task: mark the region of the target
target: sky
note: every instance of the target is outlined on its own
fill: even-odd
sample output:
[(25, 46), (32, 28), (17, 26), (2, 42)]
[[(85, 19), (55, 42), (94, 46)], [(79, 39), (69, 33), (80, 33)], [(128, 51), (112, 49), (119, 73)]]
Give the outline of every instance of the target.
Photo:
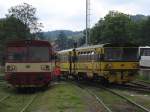
[[(39, 22), (43, 23), (43, 31), (62, 30), (68, 30), (79, 31), (85, 29), (85, 14), (86, 10), (85, 4), (86, 0), (0, 0), (0, 18), (4, 18), (6, 13), (8, 13), (8, 9), (12, 6), (21, 5), (19, 4), (27, 3), (31, 5), (36, 8), (37, 8), (37, 12), (36, 15), (39, 19)], [(137, 14), (150, 15), (150, 10), (149, 6), (150, 4), (150, 0), (90, 0), (91, 5), (90, 6), (90, 25), (91, 27), (98, 22), (99, 19), (104, 17), (110, 10), (113, 10), (121, 12), (128, 14), (136, 15)]]

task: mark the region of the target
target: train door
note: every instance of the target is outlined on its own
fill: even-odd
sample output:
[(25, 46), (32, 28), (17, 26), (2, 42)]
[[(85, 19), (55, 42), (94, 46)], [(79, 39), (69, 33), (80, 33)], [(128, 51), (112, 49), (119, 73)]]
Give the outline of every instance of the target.
[(76, 50), (74, 48), (73, 52), (72, 61), (72, 72), (75, 76), (76, 73), (77, 67), (77, 59)]
[(68, 60), (69, 58), (68, 62), (69, 60), (69, 73), (71, 76), (72, 72), (72, 55), (70, 51), (68, 57), (69, 55)]
[(98, 61), (99, 67), (98, 65), (99, 73), (101, 76), (103, 73), (103, 66), (104, 54), (104, 49), (102, 48), (101, 48), (99, 53), (98, 51)]

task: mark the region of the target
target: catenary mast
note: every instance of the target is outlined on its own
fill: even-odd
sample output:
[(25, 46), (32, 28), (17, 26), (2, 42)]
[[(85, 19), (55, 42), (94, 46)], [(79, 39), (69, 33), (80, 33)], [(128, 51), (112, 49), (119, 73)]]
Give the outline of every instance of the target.
[(90, 42), (90, 34), (89, 36), (90, 32), (90, 0), (86, 0), (86, 47)]

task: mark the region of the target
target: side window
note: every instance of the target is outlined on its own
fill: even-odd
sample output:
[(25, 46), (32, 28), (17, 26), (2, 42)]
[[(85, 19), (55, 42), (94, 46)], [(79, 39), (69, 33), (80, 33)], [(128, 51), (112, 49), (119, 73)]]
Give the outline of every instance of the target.
[(96, 60), (96, 55), (94, 51), (91, 53), (91, 60)]
[(100, 54), (99, 57), (100, 60), (104, 60), (104, 54)]

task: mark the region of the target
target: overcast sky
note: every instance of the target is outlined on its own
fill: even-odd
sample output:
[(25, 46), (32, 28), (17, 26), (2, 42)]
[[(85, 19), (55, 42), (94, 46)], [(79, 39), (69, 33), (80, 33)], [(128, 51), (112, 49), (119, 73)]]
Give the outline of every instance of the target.
[[(37, 8), (37, 17), (39, 18), (40, 22), (42, 22), (44, 26), (43, 30), (46, 31), (57, 30), (61, 30), (61, 29), (77, 31), (82, 30), (85, 28), (85, 1), (87, 0), (0, 0), (0, 18), (2, 18), (8, 13), (8, 9), (12, 6), (19, 5), (17, 4), (27, 3), (31, 5), (36, 8)], [(110, 10), (115, 10), (128, 14), (134, 14), (132, 15), (139, 14), (150, 15), (150, 7), (149, 9), (150, 4), (150, 0), (91, 0), (91, 26), (93, 26), (98, 20), (106, 15), (109, 11)]]

